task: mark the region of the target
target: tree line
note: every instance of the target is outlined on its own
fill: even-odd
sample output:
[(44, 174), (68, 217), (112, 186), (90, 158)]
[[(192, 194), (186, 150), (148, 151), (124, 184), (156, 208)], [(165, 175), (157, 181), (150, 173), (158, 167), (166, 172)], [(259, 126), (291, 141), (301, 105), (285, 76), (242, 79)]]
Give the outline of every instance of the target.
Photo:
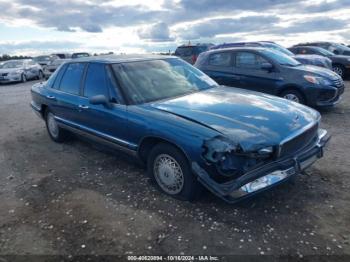
[(28, 59), (32, 57), (26, 56), (21, 56), (23, 55), (16, 56), (18, 55), (12, 56), (5, 54), (1, 55), (3, 56), (0, 55), (0, 61), (5, 61), (15, 59)]

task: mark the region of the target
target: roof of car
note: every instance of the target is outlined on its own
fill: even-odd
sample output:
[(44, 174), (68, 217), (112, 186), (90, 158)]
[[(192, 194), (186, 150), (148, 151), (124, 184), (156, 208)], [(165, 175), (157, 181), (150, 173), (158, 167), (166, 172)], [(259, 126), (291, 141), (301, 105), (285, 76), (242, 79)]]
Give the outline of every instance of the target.
[(266, 50), (270, 50), (270, 49), (260, 46), (243, 46), (241, 47), (231, 47), (227, 48), (213, 49), (206, 52), (204, 53), (214, 53), (226, 51), (244, 51), (253, 50), (257, 51)]
[(130, 62), (141, 61), (158, 59), (173, 58), (177, 58), (173, 56), (160, 55), (146, 54), (126, 54), (124, 55), (112, 55), (96, 56), (84, 57), (71, 60), (71, 62), (90, 62), (109, 63), (113, 63)]

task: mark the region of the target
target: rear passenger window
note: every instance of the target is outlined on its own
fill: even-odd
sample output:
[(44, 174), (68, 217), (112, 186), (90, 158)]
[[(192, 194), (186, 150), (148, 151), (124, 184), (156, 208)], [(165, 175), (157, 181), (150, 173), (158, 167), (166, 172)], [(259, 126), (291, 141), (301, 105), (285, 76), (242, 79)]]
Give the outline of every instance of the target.
[(106, 79), (105, 67), (103, 64), (91, 63), (88, 67), (85, 81), (84, 96), (87, 97), (91, 97), (97, 95), (104, 95), (107, 97), (109, 97)]
[(63, 66), (57, 69), (49, 79), (47, 82), (48, 86), (53, 87), (51, 88), (58, 89), (59, 87), (59, 86), (62, 76), (65, 71), (66, 67), (66, 65), (63, 65)]
[(263, 63), (267, 63), (267, 61), (262, 57), (253, 53), (245, 52), (240, 52), (236, 54), (236, 67), (240, 68), (255, 69), (261, 69), (261, 66)]
[(224, 53), (218, 53), (210, 55), (209, 60), (209, 65), (218, 66), (229, 66), (230, 64), (231, 58), (231, 54), (226, 52)]
[(60, 90), (69, 93), (77, 95), (79, 94), (80, 86), (82, 77), (84, 70), (85, 64), (83, 63), (71, 63), (70, 65), (69, 63), (61, 81), (60, 88)]

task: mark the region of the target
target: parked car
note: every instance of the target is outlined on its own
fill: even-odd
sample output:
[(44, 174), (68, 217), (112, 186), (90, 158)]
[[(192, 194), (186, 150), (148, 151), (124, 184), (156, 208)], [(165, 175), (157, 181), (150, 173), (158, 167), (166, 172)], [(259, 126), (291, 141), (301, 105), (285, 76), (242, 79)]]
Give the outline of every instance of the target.
[(265, 48), (248, 47), (242, 48), (234, 48), (213, 50), (203, 53), (199, 56), (195, 66), (204, 72), (215, 80), (220, 84), (234, 87), (243, 88), (275, 95), (300, 103), (318, 107), (335, 105), (340, 99), (341, 94), (344, 92), (344, 84), (340, 76), (328, 69), (309, 65), (303, 65), (291, 57), (284, 54), (278, 51)]
[(301, 172), (322, 156), (324, 146), (330, 138), (326, 130), (320, 129), (320, 116), (318, 112), (302, 105), (269, 95), (221, 86), (197, 69), (177, 57), (149, 56), (120, 56), (88, 58), (70, 61), (62, 65), (47, 82), (35, 84), (31, 89), (32, 99), (31, 106), (36, 113), (45, 120), (49, 136), (56, 142), (63, 142), (67, 137), (68, 131), (79, 134), (121, 150), (137, 158), (147, 166), (149, 175), (161, 191), (176, 198), (190, 200), (197, 196), (201, 184), (220, 197), (229, 202), (233, 202), (270, 188)]
[(25, 59), (27, 60), (10, 60), (2, 63), (0, 67), (0, 83), (23, 82), (25, 82), (30, 79), (42, 79), (43, 77), (43, 70), (41, 66), (30, 59)]
[(350, 56), (350, 48), (340, 44), (332, 42), (310, 42), (306, 43), (301, 43), (294, 46), (315, 46), (323, 48), (337, 55), (343, 55)]
[(42, 66), (43, 67), (47, 66), (48, 64), (49, 63), (54, 60), (59, 59), (59, 57), (55, 55), (41, 55), (43, 56), (38, 56), (33, 58), (34, 62), (35, 62)]
[(208, 50), (213, 45), (211, 44), (199, 44), (195, 45), (182, 45), (178, 47), (177, 48), (175, 52), (175, 56), (179, 57), (187, 62), (191, 64), (194, 64), (199, 54)]
[(85, 52), (81, 52), (79, 53), (73, 53), (71, 57), (73, 59), (87, 57), (91, 56), (90, 55), (90, 54)]
[(71, 59), (58, 59), (51, 61), (44, 69), (44, 73), (45, 79), (48, 79), (55, 71), (60, 65), (70, 60)]
[(330, 69), (332, 69), (332, 62), (330, 59), (320, 55), (307, 56), (303, 55), (296, 55), (286, 48), (276, 43), (272, 42), (265, 41), (261, 41), (259, 42), (247, 42), (227, 43), (218, 45), (211, 47), (211, 50), (218, 49), (226, 48), (239, 47), (263, 47), (279, 51), (287, 55), (292, 57), (298, 61), (303, 64), (312, 65), (318, 66)]
[(335, 54), (323, 48), (314, 46), (294, 46), (288, 49), (295, 54), (314, 55), (314, 54), (321, 55), (327, 57), (331, 60), (333, 65), (332, 67), (334, 72), (338, 74), (343, 78), (348, 74), (350, 73), (350, 56), (339, 55), (335, 55)]
[(68, 53), (55, 53), (51, 55), (57, 56), (59, 59), (70, 59), (72, 55)]

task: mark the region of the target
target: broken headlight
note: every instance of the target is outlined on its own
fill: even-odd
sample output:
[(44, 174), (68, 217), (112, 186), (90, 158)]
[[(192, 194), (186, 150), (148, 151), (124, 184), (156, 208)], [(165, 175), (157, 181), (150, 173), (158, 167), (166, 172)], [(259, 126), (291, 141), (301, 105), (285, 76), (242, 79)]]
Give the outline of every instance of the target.
[(220, 175), (229, 176), (239, 176), (243, 174), (253, 167), (257, 166), (259, 163), (263, 163), (265, 159), (269, 158), (273, 155), (274, 149), (272, 146), (264, 147), (257, 150), (246, 151), (237, 143), (235, 143), (228, 139), (229, 138), (219, 136), (209, 140), (206, 140), (203, 145), (204, 150), (203, 155), (204, 159), (210, 164), (215, 166), (216, 170)]

